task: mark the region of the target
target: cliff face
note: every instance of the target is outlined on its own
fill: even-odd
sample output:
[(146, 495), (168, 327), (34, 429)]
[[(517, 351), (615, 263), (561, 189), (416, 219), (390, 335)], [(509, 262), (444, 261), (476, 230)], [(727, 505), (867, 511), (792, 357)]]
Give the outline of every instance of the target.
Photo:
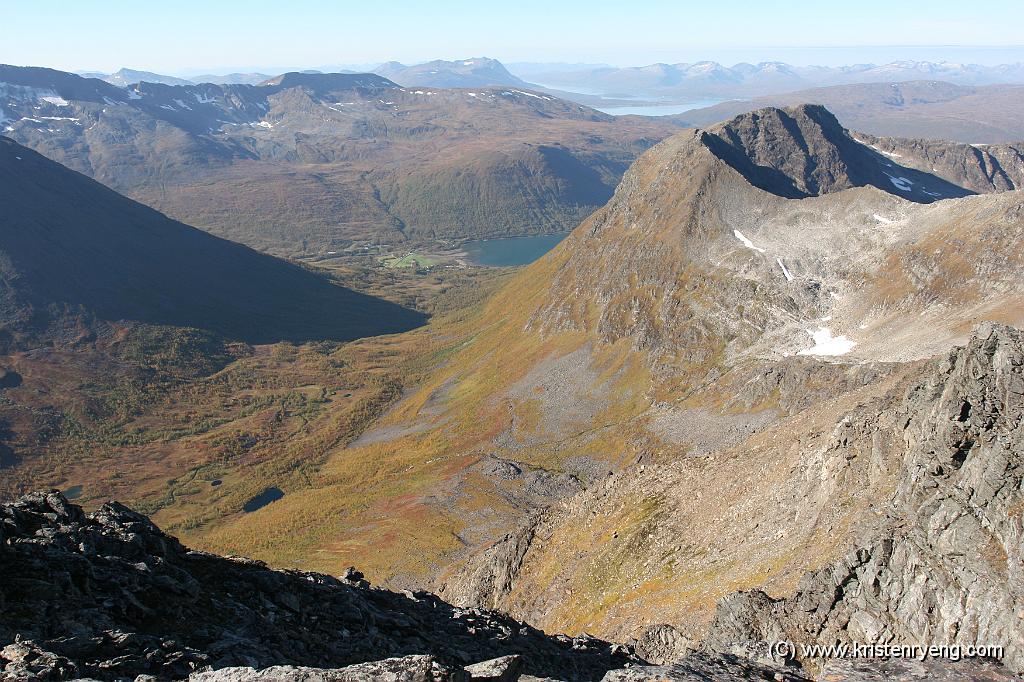
[[(1005, 647), (1004, 665), (1019, 672), (1024, 666), (1024, 555), (1021, 551), (1024, 459), (1024, 334), (1012, 328), (984, 323), (965, 346), (909, 370), (883, 391), (854, 393), (818, 411), (784, 421), (742, 447), (664, 466), (638, 465), (548, 511), (492, 547), (446, 587), (445, 594), (456, 603), (486, 603), (546, 626), (569, 623), (609, 636), (637, 635), (650, 651), (672, 660), (703, 638), (704, 651), (763, 652), (765, 641), (999, 645)], [(665, 632), (643, 634), (637, 624), (660, 621), (676, 626)]]
[[(776, 601), (760, 591), (739, 593), (721, 601), (704, 646), (717, 650), (745, 640), (790, 639), (795, 641), (900, 642), (1006, 646), (1004, 663), (1016, 671), (1024, 670), (1024, 536), (1022, 480), (1024, 466), (1024, 335), (1015, 329), (984, 325), (966, 347), (932, 363), (928, 374), (893, 405), (898, 436), (893, 455), (901, 468), (895, 493), (885, 502), (885, 524), (870, 541), (860, 543), (842, 558), (804, 576), (793, 594)], [(878, 437), (881, 415), (871, 417), (862, 410), (845, 418), (836, 428), (841, 435), (830, 443), (825, 456), (855, 459)]]

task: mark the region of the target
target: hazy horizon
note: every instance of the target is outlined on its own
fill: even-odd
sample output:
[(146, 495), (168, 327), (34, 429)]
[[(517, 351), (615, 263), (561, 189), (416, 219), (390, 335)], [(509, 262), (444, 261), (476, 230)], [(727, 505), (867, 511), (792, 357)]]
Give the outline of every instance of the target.
[[(332, 68), (345, 65), (370, 66), (393, 60), (409, 64), (487, 56), (506, 63), (529, 62), (601, 63), (613, 66), (641, 66), (661, 62), (715, 61), (730, 65), (740, 62), (782, 61), (797, 65), (835, 66), (860, 63), (884, 63), (897, 60), (946, 61), (991, 65), (1024, 61), (1024, 48), (1016, 28), (1024, 22), (1024, 3), (990, 2), (985, 11), (966, 15), (955, 0), (893, 4), (879, 0), (863, 0), (852, 13), (849, 8), (801, 0), (779, 7), (750, 2), (735, 3), (725, 20), (717, 7), (636, 2), (624, 14), (618, 2), (573, 0), (555, 5), (527, 0), (510, 7), (451, 0), (426, 7), (401, 0), (383, 9), (376, 6), (331, 3), (324, 0), (300, 0), (287, 8), (267, 1), (207, 3), (183, 0), (172, 7), (145, 6), (114, 0), (99, 8), (82, 5), (62, 7), (58, 14), (28, 3), (4, 8), (8, 26), (46, 26), (46, 41), (24, 30), (6, 36), (0, 62), (77, 71), (113, 72), (123, 67), (185, 77), (211, 73)], [(914, 35), (928, 38), (916, 45)]]

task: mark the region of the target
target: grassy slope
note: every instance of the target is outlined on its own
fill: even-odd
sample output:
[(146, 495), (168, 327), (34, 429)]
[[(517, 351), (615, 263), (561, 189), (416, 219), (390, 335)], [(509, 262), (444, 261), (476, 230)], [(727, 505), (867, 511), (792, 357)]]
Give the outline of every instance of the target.
[[(243, 516), (191, 540), (218, 551), (238, 551), (279, 562), (335, 570), (354, 563), (376, 580), (428, 578), (464, 547), (462, 538), (471, 525), (497, 521), (505, 526), (523, 511), (511, 508), (489, 480), (466, 471), (509, 425), (509, 403), (496, 398), (549, 356), (562, 355), (585, 345), (587, 336), (575, 332), (541, 339), (536, 335), (519, 333), (543, 292), (541, 285), (568, 255), (560, 249), (525, 270), (487, 302), (448, 317), (432, 321), (427, 330), (405, 335), (408, 343), (418, 344), (406, 365), (406, 375), (421, 377), (414, 390), (375, 426), (423, 423), (427, 428), (393, 440), (334, 450), (309, 487), (256, 513)], [(631, 449), (622, 430), (596, 429), (594, 434), (580, 434), (576, 448), (569, 442), (549, 443), (517, 453), (519, 461), (558, 472), (565, 457), (586, 455), (617, 461)], [(622, 367), (627, 352), (621, 347), (607, 347), (593, 362), (621, 387), (646, 384), (647, 375), (641, 367)], [(624, 400), (607, 409), (596, 421), (604, 425), (628, 420), (647, 407), (643, 400)], [(443, 413), (433, 407), (438, 395), (443, 395)], [(515, 408), (529, 413), (528, 402)], [(520, 427), (530, 431), (529, 418)]]
[[(437, 360), (430, 354), (436, 330), (425, 328), (404, 335), (376, 337), (348, 343), (321, 342), (254, 346), (234, 344), (213, 357), (207, 348), (187, 348), (175, 356), (167, 355), (174, 339), (152, 337), (159, 328), (128, 325), (111, 338), (75, 347), (17, 353), (0, 358), (0, 364), (21, 373), (24, 385), (3, 391), (0, 418), (9, 427), (4, 439), (17, 455), (17, 466), (2, 471), (0, 495), (11, 496), (24, 489), (43, 486), (82, 487), (83, 502), (91, 506), (114, 496), (152, 514), (169, 530), (200, 540), (235, 519), (246, 501), (268, 487), (277, 485), (289, 495), (322, 481), (320, 467), (329, 454), (357, 436)], [(429, 306), (443, 324), (446, 309), (460, 309), (485, 295), (504, 274), (470, 270), (421, 277), (390, 273), (380, 282), (369, 282), (383, 290), (429, 293)], [(229, 547), (286, 564), (302, 563), (304, 554), (298, 541), (267, 551), (240, 536)], [(169, 330), (169, 334), (188, 334), (187, 330)]]

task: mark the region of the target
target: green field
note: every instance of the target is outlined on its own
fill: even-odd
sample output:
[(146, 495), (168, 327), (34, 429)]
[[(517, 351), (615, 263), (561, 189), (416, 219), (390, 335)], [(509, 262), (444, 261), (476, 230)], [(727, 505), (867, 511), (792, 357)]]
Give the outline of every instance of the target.
[(411, 252), (402, 257), (385, 257), (381, 258), (381, 262), (384, 267), (393, 268), (413, 268), (424, 269), (432, 267), (436, 265), (440, 262), (437, 258), (413, 252)]

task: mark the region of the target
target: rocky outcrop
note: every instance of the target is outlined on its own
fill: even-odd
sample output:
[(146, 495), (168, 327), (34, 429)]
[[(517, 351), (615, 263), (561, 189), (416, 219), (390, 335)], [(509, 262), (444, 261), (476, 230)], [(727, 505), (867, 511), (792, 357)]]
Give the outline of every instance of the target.
[[(340, 578), (297, 571), (274, 571), (258, 561), (193, 552), (162, 532), (145, 517), (113, 502), (88, 515), (57, 492), (32, 494), (0, 508), (0, 670), (13, 679), (118, 679), (143, 675), (180, 679), (207, 668), (293, 666), (331, 669), (393, 657), (430, 655), (430, 665), (418, 658), (397, 679), (470, 679), (462, 667), (503, 656), (518, 656), (490, 666), (489, 670), (522, 668), (525, 673), (568, 679), (599, 679), (607, 670), (637, 661), (625, 647), (586, 637), (551, 636), (497, 612), (456, 608), (425, 592), (400, 594), (370, 587), (355, 570)], [(370, 679), (355, 676), (248, 677), (237, 679)], [(491, 679), (481, 671), (477, 679)]]
[(249, 667), (237, 667), (194, 673), (188, 677), (189, 682), (373, 682), (383, 680), (390, 682), (469, 682), (471, 678), (463, 671), (441, 665), (433, 656), (421, 655), (387, 659), (335, 669), (324, 669), (289, 666), (274, 666), (260, 670)]
[(710, 655), (702, 653), (694, 653), (677, 664), (665, 666), (645, 666), (609, 671), (601, 682), (706, 682), (712, 680), (716, 682), (738, 682), (742, 680), (770, 680), (776, 682), (805, 682), (810, 679), (794, 669), (769, 663), (757, 663), (745, 658), (732, 655)]
[[(898, 165), (889, 157), (858, 142), (842, 126), (831, 112), (819, 105), (804, 105), (785, 109), (767, 108), (747, 113), (702, 133), (701, 140), (716, 155), (745, 176), (753, 185), (777, 195), (792, 198), (804, 198), (867, 185), (917, 201), (927, 203), (938, 197), (965, 196), (971, 192), (936, 175)], [(892, 179), (905, 178), (904, 189)]]
[[(721, 651), (752, 641), (895, 643), (1004, 647), (1003, 663), (1014, 671), (1024, 670), (1024, 541), (1022, 478), (1024, 474), (1024, 334), (1011, 328), (984, 323), (968, 345), (935, 362), (933, 371), (910, 389), (895, 409), (903, 425), (904, 453), (899, 484), (888, 508), (884, 531), (843, 558), (805, 576), (792, 596), (775, 600), (761, 591), (738, 593), (721, 601), (704, 648)], [(844, 421), (850, 427), (828, 447), (835, 453), (856, 456), (855, 445), (873, 439), (872, 422), (851, 417)]]

